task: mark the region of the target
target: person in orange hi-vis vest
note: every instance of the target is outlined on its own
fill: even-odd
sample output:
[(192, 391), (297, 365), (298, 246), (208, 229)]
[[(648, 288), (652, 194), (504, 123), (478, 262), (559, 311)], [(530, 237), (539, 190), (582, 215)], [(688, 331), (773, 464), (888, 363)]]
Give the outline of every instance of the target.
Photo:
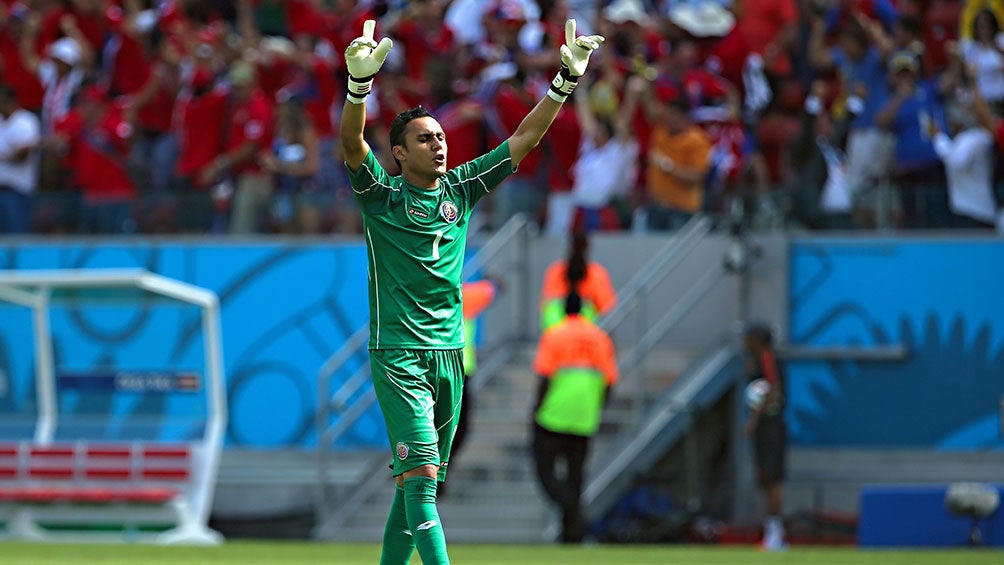
[(585, 233), (576, 232), (572, 237), (568, 259), (560, 259), (551, 264), (545, 272), (540, 303), (541, 331), (545, 330), (553, 326), (564, 318), (565, 297), (573, 290), (582, 298), (582, 317), (596, 323), (599, 317), (610, 312), (616, 304), (617, 298), (606, 269), (598, 263), (588, 259), (588, 251), (589, 241)]
[[(541, 377), (533, 415), (534, 422), (532, 448), (537, 474), (545, 493), (560, 508), (562, 515), (561, 543), (580, 543), (587, 532), (587, 526), (581, 514), (580, 501), (583, 482), (583, 471), (590, 438), (598, 431), (602, 410), (609, 398), (609, 390), (619, 379), (612, 341), (601, 329), (581, 315), (583, 300), (573, 291), (565, 300), (566, 317), (542, 334), (533, 368)], [(559, 476), (559, 468), (565, 472)]]
[[(477, 368), (476, 351), (476, 340), (477, 320), (481, 313), (490, 306), (498, 294), (503, 291), (502, 281), (494, 277), (486, 277), (482, 280), (462, 284), (462, 306), (465, 334), (465, 346), (463, 352), (463, 360), (465, 384), (469, 384), (469, 379), (474, 376)], [(467, 433), (470, 428), (471, 416), (474, 406), (473, 392), (469, 386), (465, 386), (462, 394), (460, 411), (451, 451), (451, 468), (456, 468), (458, 454), (465, 442)], [(445, 482), (440, 486), (439, 495), (446, 495)]]

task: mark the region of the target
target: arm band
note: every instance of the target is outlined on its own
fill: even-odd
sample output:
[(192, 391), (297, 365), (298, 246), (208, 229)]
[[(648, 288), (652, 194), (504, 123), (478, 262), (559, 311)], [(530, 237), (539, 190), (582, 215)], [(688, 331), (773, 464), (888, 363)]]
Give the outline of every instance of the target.
[(349, 75), (347, 94), (347, 100), (355, 104), (362, 104), (370, 92), (375, 75), (371, 75), (363, 78), (357, 78)]
[(552, 81), (548, 91), (547, 95), (559, 103), (563, 103), (567, 97), (574, 91), (579, 77), (572, 76), (569, 69), (566, 65), (562, 64), (562, 68)]

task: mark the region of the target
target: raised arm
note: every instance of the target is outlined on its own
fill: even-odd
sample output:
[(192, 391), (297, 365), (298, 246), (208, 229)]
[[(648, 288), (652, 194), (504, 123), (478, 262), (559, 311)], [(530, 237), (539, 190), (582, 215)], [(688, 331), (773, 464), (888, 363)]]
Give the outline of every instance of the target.
[(639, 75), (635, 75), (628, 79), (625, 89), (625, 96), (619, 109), (614, 126), (615, 132), (615, 136), (622, 141), (626, 141), (634, 136), (633, 125), (632, 121), (640, 101), (647, 93), (649, 87), (648, 81)]
[(576, 37), (575, 32), (576, 25), (574, 19), (568, 19), (565, 26), (565, 43), (560, 49), (562, 68), (553, 80), (546, 96), (529, 112), (508, 140), (513, 167), (518, 166), (519, 162), (538, 144), (556, 116), (562, 104), (575, 87), (578, 80), (585, 72), (590, 54), (602, 44), (604, 37), (597, 35)]
[(368, 20), (364, 23), (363, 34), (351, 42), (344, 53), (349, 76), (347, 97), (343, 107), (339, 130), (345, 162), (351, 170), (357, 170), (371, 149), (363, 138), (366, 116), (365, 100), (370, 91), (375, 75), (385, 60), (392, 46), (392, 41), (385, 37), (378, 44), (374, 39), (376, 20)]
[(836, 65), (832, 54), (825, 42), (825, 23), (821, 17), (816, 17), (811, 22), (811, 30), (807, 53), (811, 66), (819, 70), (830, 70)]
[(583, 83), (583, 88), (578, 95), (574, 96), (574, 102), (577, 119), (583, 135), (589, 137), (594, 136), (597, 128), (597, 121), (590, 106), (588, 91), (589, 85), (587, 78)]
[(33, 75), (37, 74), (40, 63), (40, 59), (37, 53), (37, 42), (39, 30), (41, 23), (41, 16), (36, 12), (30, 12), (24, 22), (19, 45), (21, 61), (27, 70)]

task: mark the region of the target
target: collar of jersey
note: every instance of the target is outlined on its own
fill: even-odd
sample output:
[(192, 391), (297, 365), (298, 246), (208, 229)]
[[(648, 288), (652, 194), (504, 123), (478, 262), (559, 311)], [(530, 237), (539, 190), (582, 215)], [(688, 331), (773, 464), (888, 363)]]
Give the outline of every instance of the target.
[(414, 185), (409, 182), (401, 175), (399, 178), (402, 186), (408, 190), (409, 192), (418, 196), (423, 199), (428, 198), (435, 198), (442, 194), (445, 189), (445, 175), (440, 178), (439, 186), (435, 190), (431, 190)]

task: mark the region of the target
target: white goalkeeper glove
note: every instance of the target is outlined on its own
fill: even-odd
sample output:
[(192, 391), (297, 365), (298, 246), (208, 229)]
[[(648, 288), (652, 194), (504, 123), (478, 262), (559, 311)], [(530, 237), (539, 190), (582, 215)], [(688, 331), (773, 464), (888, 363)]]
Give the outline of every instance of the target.
[(560, 47), (560, 52), (562, 64), (561, 69), (552, 82), (547, 95), (559, 103), (565, 101), (568, 95), (572, 93), (579, 79), (585, 72), (590, 54), (604, 42), (605, 38), (600, 35), (595, 35), (575, 37), (576, 23), (574, 19), (568, 19), (565, 25), (565, 44)]
[(392, 40), (385, 37), (378, 44), (374, 39), (376, 20), (365, 20), (363, 28), (363, 35), (351, 41), (345, 51), (346, 66), (349, 73), (347, 101), (357, 104), (363, 104), (370, 91), (375, 75), (384, 62), (393, 44)]

